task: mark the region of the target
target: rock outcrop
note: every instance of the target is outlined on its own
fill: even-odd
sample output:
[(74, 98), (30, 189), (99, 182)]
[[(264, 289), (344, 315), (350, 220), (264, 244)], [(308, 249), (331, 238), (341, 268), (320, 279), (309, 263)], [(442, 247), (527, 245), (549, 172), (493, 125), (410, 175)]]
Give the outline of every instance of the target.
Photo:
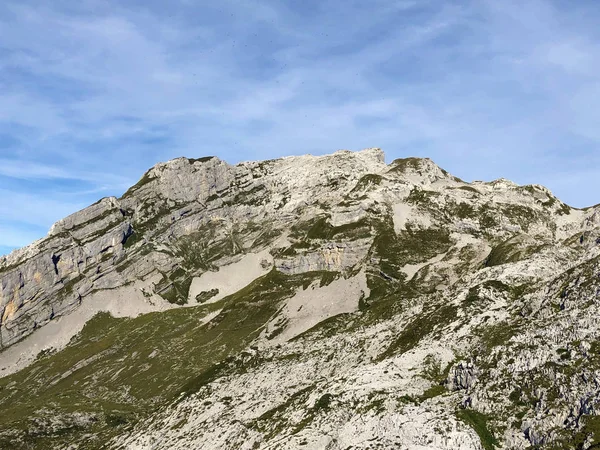
[(369, 149), (359, 152), (341, 151), (327, 156), (303, 156), (231, 165), (215, 157), (195, 159), (181, 158), (154, 166), (120, 198), (107, 198), (56, 223), (45, 238), (0, 259), (0, 357), (64, 322), (82, 311), (106, 311), (92, 304), (118, 297), (122, 308), (127, 296), (145, 304), (115, 318), (101, 312), (60, 345), (48, 344), (34, 361), (34, 356), (0, 376), (0, 445), (22, 448), (112, 448), (117, 449), (232, 448), (413, 448), (460, 449), (590, 448), (600, 444), (600, 422), (595, 418), (600, 404), (600, 329), (595, 318), (600, 314), (600, 208), (573, 209), (540, 185), (520, 186), (507, 180), (465, 183), (426, 159), (406, 158), (386, 164), (381, 149)]

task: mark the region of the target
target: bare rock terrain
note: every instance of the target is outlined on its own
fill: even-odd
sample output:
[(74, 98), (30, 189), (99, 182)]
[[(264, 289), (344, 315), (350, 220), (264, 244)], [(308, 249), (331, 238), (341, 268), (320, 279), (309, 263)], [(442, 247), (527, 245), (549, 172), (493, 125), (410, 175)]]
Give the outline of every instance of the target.
[(465, 183), (427, 159), (405, 158), (386, 164), (382, 150), (368, 149), (316, 157), (311, 155), (231, 165), (214, 157), (196, 159), (180, 158), (156, 165), (120, 198), (107, 198), (56, 223), (45, 238), (0, 259), (0, 434), (0, 448), (115, 449), (465, 449), (594, 448), (600, 444), (600, 328), (596, 319), (600, 314), (600, 208), (574, 209), (540, 185), (519, 186), (507, 180)]

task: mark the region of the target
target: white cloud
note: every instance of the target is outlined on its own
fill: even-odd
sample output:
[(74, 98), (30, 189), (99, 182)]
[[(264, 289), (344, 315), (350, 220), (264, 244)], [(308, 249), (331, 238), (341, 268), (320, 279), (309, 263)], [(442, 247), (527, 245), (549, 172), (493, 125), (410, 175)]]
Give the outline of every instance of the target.
[(12, 249), (23, 247), (40, 238), (39, 232), (32, 230), (23, 230), (17, 226), (4, 226), (0, 225), (0, 255), (9, 253)]
[[(0, 216), (4, 222), (18, 223), (49, 228), (50, 225), (62, 218), (87, 206), (85, 203), (63, 199), (55, 199), (35, 194), (22, 193), (0, 189), (0, 198), (2, 198), (2, 202), (0, 202)], [(0, 241), (0, 244), (6, 245), (6, 242)]]
[[(0, 187), (7, 196), (22, 194), (58, 203), (50, 208), (62, 213), (84, 204), (95, 194), (120, 194), (152, 164), (175, 156), (213, 154), (232, 162), (302, 153), (322, 153), (341, 148), (383, 147), (390, 159), (411, 154), (428, 156), (465, 179), (504, 177), (553, 185), (566, 178), (559, 188), (568, 201), (581, 205), (579, 191), (598, 191), (599, 182), (584, 176), (600, 139), (596, 124), (596, 106), (600, 100), (597, 77), (600, 52), (596, 27), (600, 12), (594, 3), (582, 2), (572, 7), (544, 0), (526, 2), (468, 1), (455, 4), (439, 1), (382, 1), (366, 2), (330, 0), (314, 3), (266, 1), (255, 4), (227, 0), (214, 7), (200, 6), (195, 2), (149, 2), (135, 10), (120, 2), (34, 5), (10, 0), (0, 5), (0, 40), (5, 51), (0, 55), (0, 132), (15, 137), (23, 146), (0, 156)], [(47, 195), (49, 186), (67, 180), (84, 183), (79, 193)], [(52, 214), (45, 208), (26, 210), (13, 203), (17, 215), (29, 214), (31, 223), (46, 224)], [(2, 186), (2, 176), (46, 183)]]

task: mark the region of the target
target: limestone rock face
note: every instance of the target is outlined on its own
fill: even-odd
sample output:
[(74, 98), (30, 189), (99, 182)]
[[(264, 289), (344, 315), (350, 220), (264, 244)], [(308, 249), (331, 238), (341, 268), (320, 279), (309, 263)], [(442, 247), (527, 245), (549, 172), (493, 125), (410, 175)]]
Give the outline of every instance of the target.
[[(106, 198), (55, 223), (46, 238), (1, 259), (0, 308), (2, 315), (0, 348), (10, 346), (50, 320), (71, 311), (78, 306), (89, 293), (99, 289), (114, 289), (157, 270), (168, 272), (181, 263), (179, 258), (167, 250), (147, 253), (150, 246), (168, 246), (186, 236), (204, 229), (207, 236), (215, 233), (214, 240), (227, 239), (252, 222), (256, 226), (264, 224), (273, 228), (271, 232), (281, 234), (289, 224), (314, 211), (314, 199), (326, 200), (342, 198), (342, 189), (351, 187), (364, 174), (386, 168), (383, 152), (377, 148), (356, 153), (345, 151), (323, 157), (295, 157), (263, 162), (250, 162), (232, 166), (214, 157), (196, 159), (180, 158), (154, 166), (121, 198)], [(282, 259), (278, 267), (289, 274), (312, 270), (343, 270), (353, 265), (365, 255), (364, 244), (357, 249), (348, 243), (332, 244), (293, 259)], [(232, 238), (231, 253), (239, 253), (254, 242), (238, 242)], [(263, 229), (248, 236), (264, 234), (269, 230)], [(210, 266), (210, 261), (196, 269), (205, 270)], [(346, 216), (345, 220), (352, 221), (354, 216)]]
[(600, 314), (600, 208), (573, 209), (539, 185), (521, 186), (504, 179), (466, 184), (427, 159), (403, 158), (387, 164), (380, 148), (357, 152), (341, 151), (325, 156), (300, 156), (231, 165), (215, 157), (177, 159), (154, 166), (120, 198), (106, 198), (55, 223), (46, 237), (0, 259), (0, 448), (223, 449), (335, 449), (360, 448), (461, 449), (592, 448), (600, 443), (600, 329), (597, 318)]
[(477, 380), (477, 370), (472, 363), (460, 362), (451, 371), (448, 381), (448, 386), (450, 390), (470, 390), (475, 384)]

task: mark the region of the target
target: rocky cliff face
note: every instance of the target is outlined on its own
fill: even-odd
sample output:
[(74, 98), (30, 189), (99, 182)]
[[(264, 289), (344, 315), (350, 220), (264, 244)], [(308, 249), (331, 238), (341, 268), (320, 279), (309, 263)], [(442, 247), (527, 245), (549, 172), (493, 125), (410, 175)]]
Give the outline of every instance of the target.
[[(10, 346), (50, 320), (73, 311), (91, 293), (97, 290), (114, 289), (159, 272), (168, 276), (160, 287), (169, 292), (165, 297), (174, 302), (183, 301), (184, 293), (175, 285), (186, 282), (193, 275), (227, 262), (231, 257), (253, 246), (253, 240), (263, 238), (265, 243), (302, 214), (310, 218), (315, 196), (322, 197), (324, 203), (340, 194), (330, 188), (341, 183), (345, 187), (357, 182), (361, 175), (385, 166), (382, 153), (375, 149), (355, 154), (348, 152), (322, 158), (302, 157), (231, 166), (216, 158), (191, 159), (181, 158), (158, 165), (150, 170), (121, 199), (107, 198), (54, 224), (46, 238), (0, 259), (2, 282), (0, 289), (0, 307), (3, 312), (0, 327), (0, 348)], [(288, 272), (306, 272), (311, 264), (316, 268), (335, 267), (336, 263), (350, 264), (354, 260), (351, 249), (345, 253), (336, 247), (307, 257), (304, 261), (288, 262), (281, 260), (281, 269)], [(186, 263), (184, 279), (166, 280)], [(204, 245), (208, 247), (195, 252), (186, 247)], [(348, 214), (362, 214), (359, 210)]]
[[(230, 165), (216, 158), (178, 159), (153, 167), (121, 199), (107, 198), (55, 224), (47, 237), (0, 260), (0, 362), (6, 376), (0, 379), (0, 444), (21, 448), (124, 448), (128, 449), (215, 448), (436, 448), (440, 449), (545, 448), (590, 448), (600, 444), (600, 424), (594, 414), (599, 405), (598, 312), (599, 209), (576, 210), (564, 204), (541, 185), (519, 186), (507, 180), (465, 183), (426, 159), (408, 158), (386, 164), (379, 148), (318, 157), (306, 156)], [(110, 308), (119, 298), (121, 315)]]

